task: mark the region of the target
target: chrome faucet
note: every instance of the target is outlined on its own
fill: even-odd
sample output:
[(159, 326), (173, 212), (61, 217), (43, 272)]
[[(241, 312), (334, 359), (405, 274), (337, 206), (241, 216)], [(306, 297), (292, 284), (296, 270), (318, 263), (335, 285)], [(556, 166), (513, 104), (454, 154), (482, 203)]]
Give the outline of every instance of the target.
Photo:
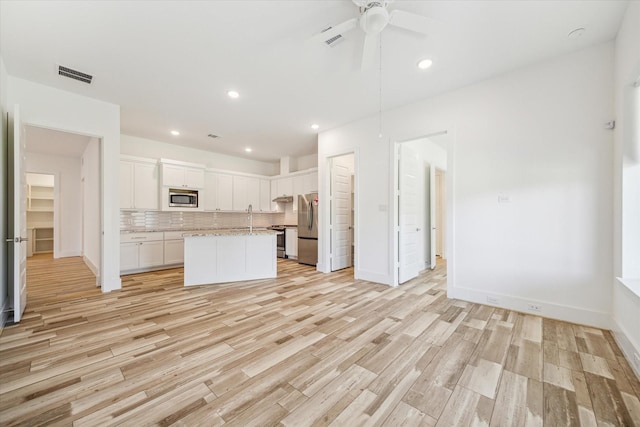
[(247, 211), (248, 213), (249, 224), (250, 234), (254, 233), (253, 232), (253, 217), (252, 204), (249, 204)]

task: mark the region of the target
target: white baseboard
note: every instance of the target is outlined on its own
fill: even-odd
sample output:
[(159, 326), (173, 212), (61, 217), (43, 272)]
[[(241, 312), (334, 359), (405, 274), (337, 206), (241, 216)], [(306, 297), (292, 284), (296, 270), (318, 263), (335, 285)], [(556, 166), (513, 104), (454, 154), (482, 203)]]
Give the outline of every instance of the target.
[[(564, 305), (551, 303), (546, 301), (539, 301), (506, 295), (483, 292), (468, 288), (448, 286), (447, 291), (447, 297), (516, 311), (565, 321), (573, 323), (605, 329), (611, 329), (611, 318), (609, 313), (595, 311)], [(541, 306), (541, 311), (533, 311), (527, 308), (530, 303)], [(488, 298), (493, 298), (494, 302), (489, 301)]]
[(393, 286), (393, 276), (385, 275), (377, 273), (356, 269), (354, 271), (354, 278), (361, 280), (366, 280), (371, 282)]
[(80, 251), (59, 251), (55, 253), (55, 258), (73, 257), (82, 256), (82, 252)]
[(0, 335), (1, 335), (8, 320), (8, 313), (11, 311), (9, 307), (9, 301), (7, 297), (0, 308)]
[(100, 274), (99, 269), (90, 259), (85, 256), (83, 256), (83, 261), (96, 277), (96, 285), (100, 287)]
[(612, 332), (615, 340), (622, 351), (629, 364), (636, 375), (640, 380), (640, 360), (636, 362), (635, 359), (635, 355), (640, 355), (640, 348), (633, 343), (629, 338), (629, 336), (624, 329), (617, 323), (615, 319), (612, 319)]

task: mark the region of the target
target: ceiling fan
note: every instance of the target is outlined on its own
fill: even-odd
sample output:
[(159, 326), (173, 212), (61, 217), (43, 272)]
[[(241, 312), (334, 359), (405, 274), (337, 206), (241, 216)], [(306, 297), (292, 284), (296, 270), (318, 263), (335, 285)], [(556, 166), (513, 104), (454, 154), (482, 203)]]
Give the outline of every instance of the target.
[(359, 25), (365, 34), (361, 68), (365, 70), (371, 67), (379, 46), (381, 32), (389, 25), (424, 35), (428, 34), (429, 30), (433, 27), (432, 20), (420, 15), (396, 9), (389, 12), (386, 7), (395, 0), (351, 0), (359, 9), (359, 16), (331, 27), (311, 38), (318, 42), (325, 42), (354, 29)]

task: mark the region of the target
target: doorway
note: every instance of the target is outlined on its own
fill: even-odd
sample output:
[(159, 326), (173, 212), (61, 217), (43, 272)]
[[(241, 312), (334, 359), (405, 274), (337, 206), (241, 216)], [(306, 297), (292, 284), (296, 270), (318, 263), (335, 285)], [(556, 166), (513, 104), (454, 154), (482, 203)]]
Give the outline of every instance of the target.
[[(100, 207), (100, 140), (94, 137), (29, 125), (24, 127), (25, 149), (25, 169), (27, 173), (27, 232), (31, 242), (27, 247), (27, 292), (30, 297), (39, 289), (46, 290), (41, 286), (32, 287), (28, 281), (37, 277), (57, 277), (48, 285), (57, 290), (70, 289), (66, 276), (55, 273), (70, 262), (69, 258), (77, 258), (79, 265), (89, 268), (86, 277), (93, 275), (94, 279), (83, 285), (94, 290), (100, 285), (101, 222)], [(84, 286), (77, 282), (76, 286)]]
[(356, 169), (354, 152), (329, 158), (330, 179), (329, 186), (329, 225), (330, 271), (335, 271), (355, 266), (355, 261), (357, 256), (356, 237)]
[(396, 143), (394, 148), (395, 160), (395, 187), (394, 213), (396, 268), (394, 285), (402, 284), (418, 276), (419, 272), (429, 269), (435, 269), (438, 261), (445, 252), (446, 244), (445, 222), (446, 214), (445, 196), (446, 192), (445, 176), (448, 160), (446, 138), (437, 138), (447, 132), (441, 132), (427, 137)]

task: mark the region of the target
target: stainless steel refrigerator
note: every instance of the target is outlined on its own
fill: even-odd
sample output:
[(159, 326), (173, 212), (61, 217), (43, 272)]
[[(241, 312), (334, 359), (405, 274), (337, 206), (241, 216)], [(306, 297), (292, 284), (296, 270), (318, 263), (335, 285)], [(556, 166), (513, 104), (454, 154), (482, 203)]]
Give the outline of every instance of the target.
[(317, 245), (318, 237), (318, 197), (317, 192), (298, 196), (298, 262), (303, 264), (316, 265), (318, 257), (318, 249)]

